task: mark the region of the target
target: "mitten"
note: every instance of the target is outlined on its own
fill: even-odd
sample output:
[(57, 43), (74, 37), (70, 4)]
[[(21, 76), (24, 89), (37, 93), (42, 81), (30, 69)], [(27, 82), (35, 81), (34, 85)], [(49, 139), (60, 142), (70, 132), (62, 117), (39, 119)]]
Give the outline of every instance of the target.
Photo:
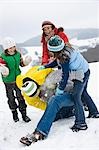
[(60, 95), (64, 93), (64, 90), (59, 90), (61, 89), (57, 88), (56, 89), (55, 95)]
[(45, 66), (41, 65), (43, 66), (38, 67), (37, 71), (38, 70), (39, 71), (45, 69)]

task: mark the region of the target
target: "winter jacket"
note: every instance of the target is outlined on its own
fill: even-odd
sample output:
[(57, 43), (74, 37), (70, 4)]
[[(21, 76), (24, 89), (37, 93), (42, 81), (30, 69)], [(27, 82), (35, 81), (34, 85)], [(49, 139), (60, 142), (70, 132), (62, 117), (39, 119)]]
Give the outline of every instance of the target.
[(64, 90), (66, 86), (69, 76), (69, 72), (72, 71), (80, 71), (80, 69), (83, 73), (83, 77), (85, 72), (86, 73), (87, 72), (89, 67), (88, 63), (85, 59), (80, 53), (79, 51), (73, 50), (71, 53), (70, 60), (63, 63), (61, 63), (57, 60), (54, 60), (53, 62), (46, 65), (45, 64), (45, 68), (52, 68), (56, 66), (60, 65), (62, 70), (62, 78), (59, 84), (59, 89)]
[[(28, 82), (28, 79), (30, 79), (34, 81), (40, 86), (38, 90), (42, 90), (40, 89), (42, 85), (43, 85), (46, 80), (46, 77), (52, 72), (54, 71), (50, 68), (46, 69), (44, 69), (40, 71), (36, 70), (38, 69), (38, 66), (35, 66), (31, 68), (24, 74), (21, 74), (17, 76), (16, 81), (16, 83), (19, 89), (22, 90), (22, 85), (23, 87), (24, 82), (26, 79), (27, 78), (28, 78), (27, 80)], [(26, 102), (30, 105), (40, 109), (45, 110), (46, 108), (47, 103), (41, 98), (39, 96), (38, 91), (37, 94), (31, 97), (26, 94), (26, 93), (22, 91), (22, 94)]]
[[(45, 64), (43, 63), (47, 64), (49, 61), (49, 53), (47, 47), (47, 43), (45, 39), (45, 37), (43, 34), (41, 42), (43, 44), (43, 48), (42, 59), (42, 64)], [(55, 28), (54, 31), (55, 35), (57, 35), (61, 37), (64, 41), (65, 43), (69, 42), (67, 35), (63, 32), (61, 30), (59, 33), (57, 28)]]
[(6, 62), (6, 65), (9, 69), (9, 75), (5, 77), (3, 76), (2, 75), (3, 82), (8, 83), (15, 82), (16, 81), (16, 77), (21, 73), (19, 66), (20, 64), (21, 56), (19, 52), (17, 52), (13, 55), (7, 55), (3, 53), (2, 53), (0, 57)]
[[(31, 68), (24, 74), (21, 74), (17, 76), (16, 81), (16, 83), (19, 89), (20, 89), (25, 100), (29, 105), (33, 106), (42, 110), (45, 110), (48, 103), (49, 103), (50, 98), (54, 93), (55, 95), (55, 89), (57, 84), (61, 79), (61, 74), (62, 74), (61, 70), (57, 70), (55, 71), (51, 68), (49, 68), (37, 71), (39, 70), (37, 69), (41, 66), (35, 66)], [(28, 96), (26, 92), (22, 90), (23, 84), (24, 86), (25, 81), (30, 81), (34, 82), (34, 81), (39, 85), (38, 88), (37, 93), (33, 96)], [(69, 81), (68, 87), (65, 88), (66, 93), (67, 91), (67, 96), (69, 91), (70, 93), (71, 88), (72, 88), (70, 83)], [(38, 92), (39, 90), (40, 92), (40, 93)]]

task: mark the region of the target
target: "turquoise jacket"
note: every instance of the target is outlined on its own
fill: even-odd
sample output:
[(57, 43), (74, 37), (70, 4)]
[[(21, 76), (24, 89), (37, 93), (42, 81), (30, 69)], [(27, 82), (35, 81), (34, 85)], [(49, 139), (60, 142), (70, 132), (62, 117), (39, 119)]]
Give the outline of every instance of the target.
[(62, 70), (62, 78), (59, 84), (59, 89), (64, 90), (66, 86), (68, 79), (69, 75), (69, 71), (77, 71), (82, 70), (84, 74), (85, 73), (87, 72), (89, 68), (89, 64), (88, 63), (85, 59), (80, 53), (79, 51), (75, 50), (74, 49), (71, 53), (70, 58), (70, 60), (63, 63), (58, 62), (60, 61), (54, 60), (53, 62), (46, 65), (45, 64), (45, 68), (54, 68), (56, 66), (60, 65)]

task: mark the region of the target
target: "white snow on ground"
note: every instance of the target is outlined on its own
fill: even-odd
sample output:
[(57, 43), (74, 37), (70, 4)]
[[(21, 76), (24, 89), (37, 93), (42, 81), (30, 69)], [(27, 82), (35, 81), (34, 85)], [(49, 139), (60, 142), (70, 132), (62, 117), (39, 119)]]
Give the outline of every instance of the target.
[[(99, 148), (99, 119), (88, 119), (86, 120), (88, 125), (88, 130), (84, 131), (81, 131), (77, 133), (71, 131), (70, 127), (74, 124), (74, 118), (72, 118), (60, 120), (54, 123), (50, 131), (49, 135), (47, 139), (43, 141), (40, 141), (28, 147), (23, 145), (19, 142), (20, 138), (28, 133), (32, 133), (34, 130), (37, 124), (43, 113), (44, 112), (40, 110), (30, 106), (27, 107), (28, 115), (31, 119), (32, 121), (28, 123), (24, 123), (21, 118), (21, 115), (18, 111), (19, 115), (20, 121), (16, 123), (13, 122), (11, 113), (8, 107), (7, 101), (4, 84), (3, 85), (2, 81), (0, 77), (0, 125), (0, 150), (62, 150), (98, 150)], [(90, 94), (99, 108), (99, 92), (98, 94), (99, 88), (99, 63), (92, 63), (94, 64), (90, 64), (91, 74), (88, 86), (88, 90)], [(26, 66), (25, 68), (21, 70), (24, 72), (26, 71)], [(87, 111), (86, 113), (86, 117), (88, 115)]]

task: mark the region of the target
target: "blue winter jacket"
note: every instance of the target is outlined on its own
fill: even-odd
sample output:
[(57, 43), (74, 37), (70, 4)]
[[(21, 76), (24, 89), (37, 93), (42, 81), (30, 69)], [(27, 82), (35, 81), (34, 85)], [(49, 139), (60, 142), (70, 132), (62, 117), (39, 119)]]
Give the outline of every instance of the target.
[(88, 63), (85, 59), (80, 53), (79, 51), (75, 50), (74, 49), (71, 53), (70, 60), (65, 62), (66, 63), (61, 63), (58, 61), (57, 60), (57, 59), (50, 63), (46, 65), (45, 64), (45, 68), (53, 68), (59, 65), (61, 66), (62, 72), (62, 78), (59, 84), (59, 89), (64, 90), (66, 86), (68, 79), (69, 75), (69, 71), (74, 71), (83, 70), (84, 74), (85, 73), (87, 72), (89, 68), (89, 64)]

